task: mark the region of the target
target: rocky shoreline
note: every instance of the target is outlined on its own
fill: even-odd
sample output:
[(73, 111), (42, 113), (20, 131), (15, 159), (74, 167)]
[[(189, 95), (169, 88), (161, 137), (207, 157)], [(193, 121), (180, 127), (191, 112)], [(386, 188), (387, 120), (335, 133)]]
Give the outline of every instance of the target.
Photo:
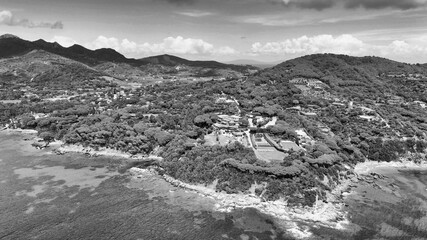
[(57, 147), (53, 150), (56, 154), (60, 154), (61, 155), (67, 153), (78, 153), (85, 154), (92, 157), (100, 156), (113, 157), (123, 158), (130, 159), (142, 159), (147, 157), (147, 156), (139, 154), (140, 155), (133, 155), (120, 151), (112, 149), (106, 148), (95, 149), (91, 147), (86, 147), (79, 145), (74, 145), (64, 144), (64, 143), (60, 141), (56, 141), (55, 145), (57, 145)]
[(270, 201), (266, 201), (253, 194), (229, 194), (221, 192), (217, 192), (214, 188), (205, 186), (188, 184), (167, 175), (159, 175), (155, 169), (143, 169), (134, 167), (130, 169), (131, 174), (136, 176), (146, 174), (151, 174), (160, 176), (171, 185), (195, 192), (202, 196), (216, 200), (215, 211), (229, 212), (235, 209), (254, 208), (261, 212), (271, 216), (281, 222), (285, 222), (286, 231), (292, 233), (293, 237), (301, 239), (308, 238), (312, 235), (308, 230), (300, 227), (296, 222), (309, 222), (314, 225), (332, 228), (344, 231), (353, 231), (345, 209), (345, 199), (352, 194), (358, 194), (352, 190), (362, 183), (366, 184), (383, 191), (390, 192), (399, 197), (397, 188), (383, 186), (383, 185), (376, 182), (387, 180), (387, 177), (382, 174), (380, 170), (385, 168), (394, 169), (427, 169), (427, 162), (423, 162), (419, 164), (403, 160), (400, 162), (380, 162), (368, 161), (357, 164), (354, 168), (354, 174), (351, 178), (342, 180), (342, 182), (328, 193), (326, 202), (318, 200), (313, 207), (290, 207), (285, 200)]
[(148, 174), (162, 176), (163, 179), (172, 185), (178, 187), (195, 192), (204, 197), (212, 198), (216, 201), (215, 210), (222, 212), (230, 212), (235, 209), (254, 208), (265, 214), (271, 216), (284, 224), (287, 232), (292, 233), (293, 237), (304, 239), (312, 235), (307, 229), (299, 227), (297, 222), (311, 222), (323, 226), (343, 230), (345, 230), (347, 225), (351, 223), (346, 217), (346, 213), (343, 211), (344, 203), (340, 203), (338, 199), (341, 195), (348, 187), (350, 182), (347, 181), (336, 188), (334, 193), (331, 193), (327, 203), (322, 201), (317, 201), (314, 207), (289, 207), (285, 200), (265, 201), (257, 196), (252, 194), (229, 194), (215, 191), (215, 189), (204, 186), (188, 184), (173, 178), (167, 175), (159, 175), (155, 169), (143, 169), (134, 167), (130, 169), (130, 173), (135, 176)]
[[(340, 184), (335, 187), (328, 193), (326, 202), (317, 200), (313, 207), (290, 207), (285, 200), (266, 201), (254, 194), (229, 194), (215, 191), (215, 188), (205, 187), (207, 186), (188, 184), (173, 178), (167, 175), (161, 175), (153, 168), (144, 169), (133, 167), (128, 171), (135, 176), (149, 174), (160, 176), (167, 182), (174, 186), (195, 192), (204, 197), (210, 198), (215, 200), (215, 211), (230, 212), (236, 209), (250, 208), (254, 208), (284, 223), (286, 227), (286, 231), (291, 233), (296, 238), (307, 238), (312, 235), (307, 229), (298, 225), (297, 222), (308, 222), (314, 225), (337, 229), (345, 231), (351, 224), (347, 217), (344, 200), (347, 196), (357, 193), (353, 190), (361, 182), (385, 191), (398, 192), (393, 187), (385, 189), (383, 185), (377, 184), (377, 180), (384, 180), (386, 177), (380, 173), (385, 169), (410, 169), (427, 170), (427, 161), (416, 163), (403, 159), (399, 162), (382, 162), (368, 161), (356, 164), (353, 168), (354, 175), (347, 179), (343, 179)], [(55, 141), (50, 144), (49, 148), (56, 154), (75, 153), (81, 153), (90, 156), (97, 156), (116, 157), (126, 159), (140, 160), (150, 158), (150, 156), (133, 156), (126, 153), (111, 149), (95, 149), (78, 145), (66, 145), (60, 141)], [(25, 134), (34, 134), (38, 132), (34, 130), (7, 129), (2, 131), (11, 133), (15, 132)]]
[(406, 159), (401, 159), (401, 161), (391, 162), (385, 162), (367, 161), (357, 164), (354, 168), (354, 172), (360, 176), (361, 175), (365, 175), (374, 173), (374, 174), (382, 169), (392, 169), (390, 168), (397, 169), (414, 169), (423, 170), (427, 169), (427, 159), (418, 163), (413, 162)]

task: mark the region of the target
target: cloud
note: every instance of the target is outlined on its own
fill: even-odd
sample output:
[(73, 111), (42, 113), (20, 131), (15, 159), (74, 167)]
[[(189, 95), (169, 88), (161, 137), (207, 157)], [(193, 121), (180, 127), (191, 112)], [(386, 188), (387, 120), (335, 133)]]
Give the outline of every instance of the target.
[(418, 8), (427, 6), (427, 1), (425, 0), (346, 0), (345, 6), (348, 8), (359, 8), (359, 7), (367, 9), (378, 9), (391, 8), (405, 10)]
[(239, 52), (234, 49), (230, 47), (226, 46), (225, 47), (221, 47), (216, 50), (215, 54), (220, 55), (232, 55), (239, 54), (237, 53)]
[(257, 55), (267, 54), (268, 55), (281, 55), (285, 54), (294, 55), (303, 55), (319, 53), (327, 53), (344, 54), (356, 56), (374, 55), (386, 57), (403, 58), (407, 58), (415, 54), (427, 54), (427, 42), (421, 41), (418, 39), (427, 39), (427, 34), (425, 37), (403, 40), (396, 40), (384, 45), (369, 44), (349, 34), (343, 34), (335, 37), (331, 35), (319, 35), (310, 37), (304, 36), (297, 38), (289, 39), (279, 42), (268, 42), (263, 44), (259, 42), (254, 43), (251, 48), (251, 53)]
[(184, 16), (197, 18), (200, 17), (204, 17), (214, 15), (212, 12), (200, 11), (182, 11), (180, 12), (176, 12), (176, 14), (182, 15)]
[(311, 9), (322, 10), (324, 9), (333, 7), (335, 3), (334, 0), (281, 0), (283, 4), (287, 6), (291, 6), (304, 9)]
[(281, 42), (270, 42), (263, 44), (258, 42), (253, 44), (251, 49), (253, 53), (283, 54), (301, 54), (324, 53), (328, 52), (335, 53), (343, 53), (348, 54), (361, 51), (363, 47), (363, 42), (354, 37), (350, 35), (342, 35), (335, 38), (331, 35), (317, 35), (319, 36), (310, 37), (304, 36), (297, 38), (291, 39), (287, 39)]
[(262, 25), (265, 26), (291, 26), (308, 25), (315, 24), (319, 22), (317, 21), (306, 19), (289, 19), (285, 18), (284, 19), (282, 15), (265, 15), (263, 16), (249, 16), (235, 17), (234, 20), (235, 21), (239, 23), (256, 24)]
[(87, 44), (88, 47), (93, 49), (104, 48), (112, 48), (118, 51), (126, 54), (139, 55), (161, 54), (165, 53), (176, 54), (199, 55), (226, 55), (235, 54), (238, 52), (229, 46), (216, 47), (212, 44), (201, 39), (185, 38), (180, 36), (174, 37), (168, 37), (159, 43), (142, 43), (140, 44), (126, 39), (120, 40), (116, 38), (112, 37), (99, 36), (98, 38), (91, 43)]
[[(177, 5), (191, 5), (195, 3), (197, 1), (195, 0), (161, 0), (162, 1)], [(158, 1), (160, 0), (155, 0), (153, 0), (157, 2)]]
[(61, 36), (55, 36), (49, 41), (52, 42), (56, 42), (65, 47), (69, 47), (75, 44), (78, 44), (76, 43), (78, 42), (73, 39), (69, 37)]
[(427, 0), (270, 0), (270, 2), (275, 3), (280, 3), (286, 6), (290, 7), (294, 7), (304, 9), (309, 9), (322, 10), (334, 7), (335, 6), (343, 6), (350, 9), (356, 8), (373, 9), (383, 9), (390, 8), (404, 10), (413, 9), (427, 6)]
[(25, 27), (30, 28), (46, 28), (57, 29), (61, 29), (63, 28), (63, 24), (61, 21), (57, 21), (53, 23), (45, 22), (34, 22), (28, 19), (19, 19), (14, 16), (12, 12), (7, 10), (2, 10), (4, 11), (0, 11), (0, 25), (17, 26)]

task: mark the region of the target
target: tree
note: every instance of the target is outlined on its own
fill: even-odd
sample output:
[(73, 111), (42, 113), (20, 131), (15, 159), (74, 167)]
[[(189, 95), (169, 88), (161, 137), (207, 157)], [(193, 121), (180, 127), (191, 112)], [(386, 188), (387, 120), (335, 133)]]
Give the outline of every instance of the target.
[(215, 120), (214, 121), (214, 116), (210, 114), (203, 114), (198, 116), (194, 119), (194, 123), (196, 126), (203, 127), (209, 127), (213, 124)]
[(46, 143), (45, 147), (47, 147), (54, 139), (54, 134), (50, 132), (43, 132), (38, 136), (43, 139), (43, 141), (47, 142)]

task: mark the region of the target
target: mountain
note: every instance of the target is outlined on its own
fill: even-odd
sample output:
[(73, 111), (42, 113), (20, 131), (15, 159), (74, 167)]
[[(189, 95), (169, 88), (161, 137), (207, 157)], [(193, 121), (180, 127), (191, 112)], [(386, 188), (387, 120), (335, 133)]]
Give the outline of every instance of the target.
[(309, 55), (283, 62), (271, 68), (266, 69), (259, 73), (260, 76), (268, 76), (282, 80), (290, 80), (299, 78), (319, 80), (329, 87), (331, 93), (363, 98), (369, 97), (382, 97), (389, 94), (403, 96), (411, 96), (418, 99), (426, 99), (421, 95), (426, 94), (425, 90), (427, 78), (427, 64), (409, 64), (378, 57), (354, 57), (345, 55), (327, 54), (315, 54)]
[(146, 64), (158, 64), (168, 66), (173, 66), (184, 65), (192, 67), (210, 68), (225, 69), (231, 69), (237, 71), (244, 71), (250, 69), (257, 69), (252, 66), (244, 66), (229, 64), (222, 63), (215, 61), (193, 61), (174, 56), (166, 54), (162, 55), (155, 56), (139, 59), (140, 62)]
[(419, 71), (425, 71), (425, 65), (417, 64), (411, 64), (403, 63), (379, 57), (370, 56), (360, 57), (355, 57), (346, 55), (328, 54), (313, 54), (290, 60), (277, 65), (272, 68), (277, 70), (282, 69), (292, 69), (294, 75), (299, 74), (311, 74), (318, 77), (332, 73), (336, 73), (337, 70), (350, 72), (354, 75), (364, 75), (356, 70), (363, 70), (368, 71), (364, 74), (371, 74), (378, 75), (382, 73), (395, 72), (397, 71), (409, 73)]
[(80, 62), (67, 58), (42, 50), (33, 50), (28, 53), (10, 58), (0, 59), (0, 83), (6, 86), (12, 86), (15, 84), (19, 84), (33, 87), (37, 89), (42, 89), (46, 87), (50, 89), (75, 89), (83, 87), (109, 84), (103, 77), (105, 74), (92, 68)]
[(272, 67), (280, 63), (278, 62), (265, 62), (253, 60), (245, 59), (237, 59), (239, 60), (235, 60), (227, 62), (227, 64), (240, 65), (244, 65), (242, 66), (248, 65), (255, 66), (262, 69)]
[(382, 83), (387, 76), (398, 75), (422, 74), (427, 75), (427, 65), (417, 64), (411, 64), (403, 63), (383, 58), (367, 56), (368, 57), (354, 57), (345, 55), (327, 54), (316, 54), (309, 55), (283, 62), (269, 69), (262, 71), (266, 74), (278, 74), (289, 78), (302, 77), (319, 79), (332, 86), (344, 86), (350, 84), (359, 85), (377, 83)]
[(33, 42), (22, 39), (12, 35), (4, 35), (0, 37), (0, 58), (4, 58), (21, 55), (25, 54), (33, 50), (42, 50), (62, 56), (92, 66), (108, 61), (109, 62), (117, 62), (138, 63), (133, 59), (128, 59), (121, 54), (112, 49), (104, 49), (90, 50), (79, 45), (74, 45), (68, 48), (66, 48), (55, 42), (53, 43), (47, 42), (41, 39)]
[(126, 58), (126, 57), (114, 50), (105, 48), (95, 50), (91, 50), (79, 45), (74, 45), (70, 47), (66, 48), (55, 42), (53, 43), (47, 42), (41, 39), (33, 42), (25, 40), (10, 34), (0, 36), (0, 58), (6, 58), (16, 56), (23, 55), (34, 50), (42, 50), (62, 56), (85, 64), (91, 66), (95, 66), (106, 62), (117, 63), (125, 63), (135, 67), (150, 64), (157, 64), (167, 66), (173, 66), (184, 65), (192, 67), (219, 69), (230, 69), (241, 72), (247, 71), (249, 69), (256, 69), (254, 66), (242, 66), (226, 64), (214, 61), (192, 61), (170, 55), (163, 55), (150, 57), (137, 60), (137, 59)]

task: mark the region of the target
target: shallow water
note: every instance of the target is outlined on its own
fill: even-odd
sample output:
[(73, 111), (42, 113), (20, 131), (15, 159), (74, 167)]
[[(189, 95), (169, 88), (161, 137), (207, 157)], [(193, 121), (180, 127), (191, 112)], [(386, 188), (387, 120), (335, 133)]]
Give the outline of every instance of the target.
[(2, 133), (0, 137), (0, 239), (284, 239), (268, 217), (250, 209), (236, 211), (232, 213), (221, 213), (212, 211), (215, 203), (212, 199), (204, 198), (194, 193), (173, 187), (157, 176), (141, 179), (133, 177), (128, 174), (118, 174), (121, 160), (101, 157), (91, 158), (79, 154), (62, 156), (51, 154), (46, 150), (42, 151), (34, 149), (30, 146), (32, 141), (22, 141), (25, 136), (18, 134), (7, 135)]
[[(32, 141), (24, 141), (29, 135), (0, 133), (0, 239), (200, 239), (291, 239), (282, 227), (287, 224), (279, 224), (269, 217), (253, 209), (237, 210), (230, 213), (215, 212), (215, 201), (190, 191), (172, 186), (157, 175), (132, 176), (128, 173), (122, 174), (118, 172), (124, 160), (111, 158), (99, 157), (91, 158), (80, 154), (55, 155), (46, 150), (37, 150), (30, 146)], [(346, 230), (339, 230), (322, 227), (316, 223), (297, 223), (304, 228), (310, 229), (313, 234), (311, 239), (427, 239), (427, 171), (420, 171), (387, 169), (380, 172), (387, 177), (382, 180), (376, 180), (374, 185), (360, 182), (346, 201), (348, 217), (351, 221)]]
[(376, 180), (373, 187), (365, 184), (360, 184), (356, 190), (356, 194), (351, 195), (347, 200), (349, 205), (348, 209), (350, 212), (349, 216), (352, 222), (358, 225), (361, 229), (353, 238), (358, 239), (427, 239), (427, 170), (391, 169), (377, 170), (387, 178), (380, 180)]

